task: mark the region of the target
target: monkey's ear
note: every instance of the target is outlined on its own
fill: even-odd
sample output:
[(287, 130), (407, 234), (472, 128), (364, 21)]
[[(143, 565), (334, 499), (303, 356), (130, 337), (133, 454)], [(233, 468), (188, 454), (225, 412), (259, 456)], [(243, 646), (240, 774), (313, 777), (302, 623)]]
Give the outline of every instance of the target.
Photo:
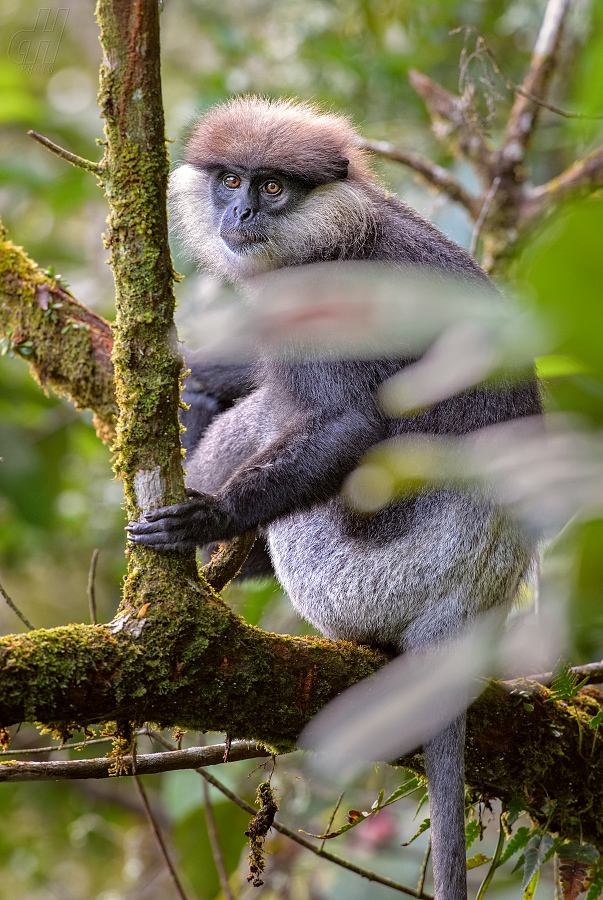
[(349, 158), (341, 157), (338, 162), (336, 180), (342, 180), (348, 177), (349, 162)]
[[(305, 153), (297, 146), (297, 158), (291, 160), (289, 164), (281, 165), (281, 170), (313, 187), (348, 178), (350, 161), (347, 157), (342, 155), (339, 149), (330, 147), (326, 148), (312, 149)], [(285, 154), (280, 154), (282, 159)]]

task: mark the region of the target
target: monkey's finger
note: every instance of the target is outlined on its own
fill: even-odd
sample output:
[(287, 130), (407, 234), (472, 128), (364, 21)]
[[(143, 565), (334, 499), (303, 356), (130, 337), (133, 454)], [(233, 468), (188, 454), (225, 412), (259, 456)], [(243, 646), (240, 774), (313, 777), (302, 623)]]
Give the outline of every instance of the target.
[(182, 503), (164, 507), (158, 509), (145, 512), (143, 517), (145, 522), (151, 522), (170, 517), (179, 517), (187, 514), (187, 512), (193, 507), (193, 501), (186, 501)]
[(175, 541), (173, 537), (165, 535), (128, 535), (128, 541), (132, 544), (162, 551), (169, 551), (186, 552), (190, 550), (194, 550), (197, 545), (193, 542), (180, 540)]
[(173, 532), (179, 532), (183, 530), (181, 523), (174, 518), (166, 518), (166, 520), (158, 519), (152, 522), (148, 522), (144, 520), (140, 522), (130, 522), (125, 529), (130, 535), (150, 535)]
[(130, 523), (126, 528), (128, 540), (139, 545), (173, 549), (177, 547), (185, 549), (196, 546), (195, 541), (187, 534), (183, 528), (176, 528), (171, 521), (168, 528), (162, 528), (158, 522), (149, 527), (141, 523)]

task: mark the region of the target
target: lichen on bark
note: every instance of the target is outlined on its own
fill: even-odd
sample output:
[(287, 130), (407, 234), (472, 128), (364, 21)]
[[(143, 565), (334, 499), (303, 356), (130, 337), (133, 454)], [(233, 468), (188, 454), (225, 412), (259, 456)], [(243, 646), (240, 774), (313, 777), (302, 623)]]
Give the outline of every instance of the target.
[(110, 357), (113, 340), (110, 324), (78, 302), (53, 275), (37, 266), (22, 249), (8, 239), (6, 232), (0, 221), (0, 329), (7, 350), (22, 357), (29, 363), (32, 374), (43, 389), (53, 388), (59, 395), (69, 397), (78, 409), (94, 409), (96, 431), (104, 440), (109, 441), (115, 434), (116, 405), (114, 392), (113, 371)]

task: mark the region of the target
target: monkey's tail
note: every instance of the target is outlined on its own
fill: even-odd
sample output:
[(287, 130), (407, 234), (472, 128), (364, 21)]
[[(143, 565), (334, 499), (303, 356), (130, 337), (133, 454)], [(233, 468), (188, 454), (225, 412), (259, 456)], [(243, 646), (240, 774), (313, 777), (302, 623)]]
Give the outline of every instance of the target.
[(424, 745), (425, 762), (428, 785), (431, 825), (432, 859), (435, 888), (435, 900), (467, 900), (466, 855), (464, 809), (464, 763), (465, 717), (464, 713)]

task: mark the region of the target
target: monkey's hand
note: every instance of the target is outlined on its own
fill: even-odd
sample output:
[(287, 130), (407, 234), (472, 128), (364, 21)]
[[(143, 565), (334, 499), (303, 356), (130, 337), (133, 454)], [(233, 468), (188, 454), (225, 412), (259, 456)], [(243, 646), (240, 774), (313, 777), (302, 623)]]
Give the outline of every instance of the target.
[(225, 505), (222, 501), (213, 495), (201, 493), (188, 488), (186, 492), (189, 499), (179, 504), (158, 509), (144, 514), (140, 522), (130, 522), (126, 528), (129, 540), (139, 546), (151, 547), (160, 550), (175, 550), (184, 552), (222, 538), (226, 537), (228, 517)]

